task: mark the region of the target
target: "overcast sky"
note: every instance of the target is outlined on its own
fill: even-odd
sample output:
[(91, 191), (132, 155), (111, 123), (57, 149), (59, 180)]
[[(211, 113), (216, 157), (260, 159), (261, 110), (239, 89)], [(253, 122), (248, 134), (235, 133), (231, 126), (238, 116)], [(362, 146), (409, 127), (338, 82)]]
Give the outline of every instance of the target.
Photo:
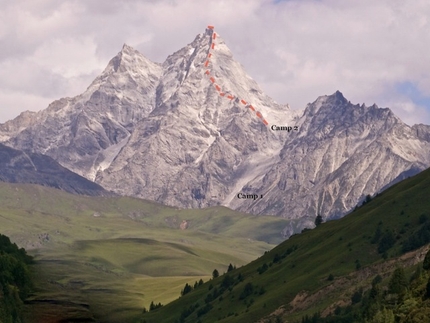
[(0, 123), (13, 118), (23, 111), (44, 109), (53, 100), (82, 93), (125, 43), (137, 49), (153, 61), (163, 62), (168, 55), (190, 43), (198, 33), (202, 33), (208, 24), (213, 24), (235, 56), (266, 93), (280, 103), (289, 103), (293, 109), (301, 109), (321, 95), (331, 94), (339, 89), (351, 103), (376, 104), (381, 107), (389, 107), (408, 124), (421, 123), (430, 124), (430, 0), (268, 0), (121, 0), (0, 0)]

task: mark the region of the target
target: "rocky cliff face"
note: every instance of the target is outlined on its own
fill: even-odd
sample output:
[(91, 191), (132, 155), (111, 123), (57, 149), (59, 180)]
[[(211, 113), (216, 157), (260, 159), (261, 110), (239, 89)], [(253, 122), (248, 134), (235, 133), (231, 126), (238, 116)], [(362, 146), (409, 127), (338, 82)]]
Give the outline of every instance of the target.
[(368, 194), (373, 194), (393, 182), (422, 170), (430, 165), (430, 127), (425, 125), (407, 126), (388, 109), (353, 105), (344, 98), (340, 92), (319, 98), (302, 111), (291, 111), (287, 105), (279, 105), (266, 95), (237, 62), (221, 37), (208, 27), (205, 33), (197, 36), (193, 42), (168, 57), (163, 64), (152, 63), (127, 45), (109, 63), (105, 70), (82, 95), (53, 102), (46, 110), (32, 114), (25, 114), (0, 126), (0, 139), (10, 146), (47, 154), (68, 168), (118, 193), (136, 196), (183, 208), (197, 208), (220, 204), (256, 214), (272, 214), (295, 219), (304, 219), (299, 226), (309, 225), (318, 213), (326, 217), (342, 216)]
[[(264, 192), (267, 196), (248, 205), (233, 203), (231, 207), (258, 214), (272, 214), (293, 218), (301, 218), (300, 227), (312, 225), (317, 214), (333, 218), (340, 217), (364, 199), (367, 194), (372, 195), (389, 186), (428, 167), (430, 163), (430, 141), (422, 139), (428, 137), (428, 126), (423, 125), (410, 127), (405, 124), (388, 109), (382, 109), (374, 105), (370, 107), (355, 105), (346, 100), (339, 91), (332, 95), (320, 97), (313, 103), (308, 105), (299, 121), (300, 132), (294, 134), (290, 141), (286, 142), (280, 154), (280, 161), (273, 166), (263, 178), (249, 182), (243, 189), (247, 191)], [(290, 227), (286, 233), (293, 233)]]
[[(156, 90), (156, 104), (150, 115), (139, 123), (126, 145), (117, 156), (109, 169), (98, 174), (96, 181), (121, 193), (145, 197), (171, 205), (182, 207), (203, 207), (223, 203), (232, 197), (245, 178), (254, 178), (263, 174), (265, 169), (254, 164), (270, 156), (275, 161), (285, 138), (285, 134), (271, 132), (251, 110), (245, 107), (239, 98), (245, 98), (268, 115), (287, 120), (295, 117), (291, 111), (268, 98), (235, 60), (222, 39), (218, 35), (216, 45), (212, 51), (213, 32), (208, 29), (205, 34), (200, 35), (190, 44), (167, 58), (163, 65), (163, 71)], [(224, 98), (213, 84), (210, 77), (214, 78), (224, 93)], [(209, 54), (211, 54), (210, 66), (205, 66)], [(235, 99), (227, 99), (227, 95), (234, 95)], [(211, 77), (204, 74), (209, 68)], [(130, 184), (124, 187), (123, 180)]]
[(161, 65), (151, 62), (138, 52), (125, 44), (121, 52), (111, 60), (101, 75), (97, 77), (84, 93), (74, 98), (65, 98), (55, 101), (46, 109), (37, 113), (23, 113), (19, 117), (0, 126), (0, 140), (13, 147), (19, 149), (42, 153), (50, 156), (71, 170), (93, 181), (96, 173), (108, 167), (119, 151), (126, 143), (137, 122), (147, 116), (153, 109), (155, 98), (155, 89), (156, 83), (161, 73)]

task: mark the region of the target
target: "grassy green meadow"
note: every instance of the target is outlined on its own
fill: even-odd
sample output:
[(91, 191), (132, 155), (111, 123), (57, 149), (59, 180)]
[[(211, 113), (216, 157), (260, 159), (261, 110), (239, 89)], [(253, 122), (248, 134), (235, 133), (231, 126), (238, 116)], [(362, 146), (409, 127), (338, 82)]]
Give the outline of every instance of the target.
[[(295, 235), (283, 243), (279, 232), (288, 223), (284, 219), (246, 215), (221, 207), (198, 210), (181, 210), (131, 198), (94, 198), (72, 195), (55, 190), (31, 185), (16, 185), (0, 183), (0, 227), (2, 232), (34, 255), (36, 262), (34, 266), (35, 290), (27, 302), (28, 322), (107, 322), (186, 323), (299, 322), (303, 316), (319, 312), (329, 314), (338, 306), (346, 306), (357, 289), (369, 290), (372, 280), (377, 274), (381, 275), (385, 284), (396, 267), (404, 267), (409, 275), (414, 270), (428, 247), (414, 239), (430, 227), (430, 170), (427, 170), (390, 188), (365, 205), (341, 219), (324, 223), (317, 228)], [(207, 282), (180, 298), (180, 291), (186, 283), (193, 285), (199, 278)], [(225, 273), (230, 262), (238, 267), (214, 280), (210, 276), (214, 268)], [(148, 308), (151, 301), (164, 304), (161, 308), (142, 314), (143, 307)]]
[(236, 212), (224, 207), (216, 207), (200, 210), (181, 210), (134, 198), (120, 197), (109, 198), (77, 196), (57, 190), (34, 185), (0, 183), (0, 231), (36, 258), (33, 267), (35, 282), (35, 291), (28, 301), (28, 317), (31, 322), (56, 322), (73, 318), (81, 321), (132, 322), (140, 315), (144, 307), (148, 308), (151, 301), (164, 304), (178, 298), (186, 282), (192, 284), (200, 279), (207, 280), (216, 267), (222, 274), (230, 263), (239, 267), (255, 259), (283, 240), (279, 232), (287, 224), (286, 220), (273, 217), (259, 217)]

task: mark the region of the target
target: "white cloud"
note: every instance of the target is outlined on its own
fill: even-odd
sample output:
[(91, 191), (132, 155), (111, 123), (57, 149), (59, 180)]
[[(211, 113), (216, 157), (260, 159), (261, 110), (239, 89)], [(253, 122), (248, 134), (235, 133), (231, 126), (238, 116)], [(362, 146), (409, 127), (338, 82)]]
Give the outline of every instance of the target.
[(397, 98), (392, 98), (386, 101), (386, 106), (393, 110), (400, 119), (406, 123), (411, 125), (419, 123), (424, 123), (425, 120), (430, 120), (430, 115), (429, 110), (424, 107), (414, 103), (411, 99), (404, 97)]
[[(197, 33), (203, 32), (207, 24), (214, 24), (217, 31), (226, 41), (236, 58), (267, 93), (280, 103), (289, 103), (294, 108), (302, 108), (317, 97), (339, 90), (352, 102), (389, 106), (408, 123), (423, 122), (430, 123), (429, 108), (415, 103), (413, 98), (396, 92), (395, 85), (407, 81), (415, 84), (423, 95), (430, 96), (430, 65), (428, 45), (430, 41), (430, 3), (426, 0), (345, 1), (341, 0), (290, 0), (277, 3), (267, 0), (239, 0), (234, 2), (223, 0), (172, 0), (152, 1), (127, 0), (111, 2), (99, 0), (67, 0), (60, 2), (52, 0), (0, 0), (0, 80), (1, 91), (0, 102), (0, 122), (11, 118), (10, 110), (18, 112), (27, 109), (38, 110), (46, 107), (46, 99), (54, 100), (64, 96), (73, 96), (83, 91), (95, 76), (121, 48), (123, 42), (135, 47), (152, 60), (161, 62), (170, 54), (192, 41)], [(23, 103), (22, 97), (34, 98)], [(43, 74), (45, 80), (38, 82)]]
[[(57, 38), (48, 41), (35, 50), (34, 54), (28, 59), (33, 63), (43, 67), (49, 69), (54, 73), (59, 74), (66, 78), (75, 77), (87, 73), (92, 70), (96, 69), (100, 70), (107, 64), (96, 57), (96, 44), (88, 37), (82, 38), (67, 38), (61, 39)], [(68, 62), (68, 65), (64, 64), (64, 60)]]
[[(0, 89), (0, 107), (1, 115), (4, 120), (8, 120), (13, 118), (19, 115), (23, 111), (29, 110), (34, 111), (34, 107), (46, 107), (54, 100), (47, 98), (45, 98), (39, 95), (33, 95), (33, 94), (16, 91), (9, 91), (5, 92)], [(19, 109), (15, 108), (19, 106)]]

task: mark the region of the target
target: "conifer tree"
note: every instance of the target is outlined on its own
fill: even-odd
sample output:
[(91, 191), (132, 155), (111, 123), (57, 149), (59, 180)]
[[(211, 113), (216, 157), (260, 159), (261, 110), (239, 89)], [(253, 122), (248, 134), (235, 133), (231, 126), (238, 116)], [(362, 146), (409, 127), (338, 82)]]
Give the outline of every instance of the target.
[(321, 223), (322, 225), (323, 220), (321, 215), (319, 214), (318, 214), (315, 220), (315, 225), (318, 227)]
[(397, 268), (393, 273), (390, 280), (389, 285), (389, 292), (395, 294), (403, 295), (406, 291), (409, 285), (403, 268)]
[(429, 279), (426, 286), (426, 298), (430, 298), (430, 277)]
[(423, 269), (428, 270), (430, 270), (430, 250), (429, 250), (426, 255), (423, 263)]
[(183, 296), (192, 291), (193, 287), (192, 289), (192, 286), (187, 283), (186, 283), (183, 290), (181, 291), (181, 295)]

